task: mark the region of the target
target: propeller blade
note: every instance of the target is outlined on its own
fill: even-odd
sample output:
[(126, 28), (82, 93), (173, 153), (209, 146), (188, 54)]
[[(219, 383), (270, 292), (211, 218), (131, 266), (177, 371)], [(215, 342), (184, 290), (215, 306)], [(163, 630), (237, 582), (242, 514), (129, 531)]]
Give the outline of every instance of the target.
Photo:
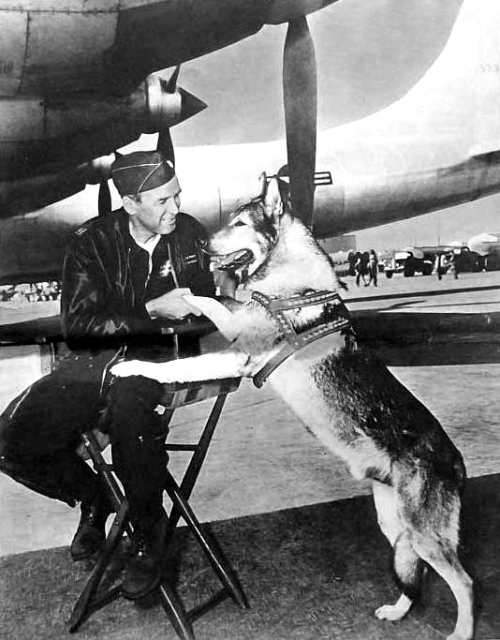
[(164, 128), (158, 132), (157, 150), (161, 152), (167, 160), (171, 160), (175, 168), (175, 158), (174, 149), (170, 132), (170, 129)]
[(111, 195), (108, 180), (103, 179), (100, 183), (98, 195), (98, 212), (99, 216), (105, 215), (111, 211), (112, 205)]
[(317, 87), (316, 64), (313, 41), (309, 31), (306, 17), (302, 16), (290, 22), (285, 42), (283, 68), (284, 104), (286, 131), (286, 136), (292, 210), (293, 215), (297, 216), (308, 226), (312, 226), (314, 203), (314, 178), (316, 163), (317, 103)]
[(169, 80), (166, 86), (166, 90), (170, 93), (172, 93), (176, 90), (178, 77), (179, 77), (180, 67), (180, 65), (177, 65), (177, 66)]
[(324, 8), (339, 0), (272, 0), (272, 2), (267, 2), (265, 10), (265, 24), (280, 24), (289, 22), (300, 16), (304, 16)]
[[(160, 82), (164, 90), (169, 93), (174, 93), (177, 91), (180, 96), (181, 104), (180, 114), (176, 123), (177, 124), (195, 115), (206, 108), (207, 104), (190, 93), (181, 88), (177, 88), (177, 82), (181, 65), (178, 65), (168, 82), (162, 79)], [(169, 128), (161, 128), (158, 134), (157, 150), (162, 152), (165, 157), (171, 160), (175, 167), (175, 155), (171, 136)]]

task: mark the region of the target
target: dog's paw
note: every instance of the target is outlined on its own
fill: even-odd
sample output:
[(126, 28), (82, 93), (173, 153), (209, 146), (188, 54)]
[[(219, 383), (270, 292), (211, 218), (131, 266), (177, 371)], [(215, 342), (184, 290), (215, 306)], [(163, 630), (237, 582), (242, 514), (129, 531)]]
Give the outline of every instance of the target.
[(186, 301), (190, 305), (197, 308), (214, 323), (223, 336), (230, 342), (234, 341), (238, 336), (241, 330), (238, 324), (237, 319), (229, 309), (215, 299), (201, 296), (189, 295), (182, 296)]
[(378, 608), (375, 612), (375, 616), (380, 620), (397, 621), (403, 618), (406, 614), (411, 606), (411, 602), (406, 597), (402, 596), (395, 604), (391, 605), (384, 605)]
[(141, 376), (152, 379), (157, 379), (158, 375), (158, 363), (154, 363), (137, 360), (130, 360), (115, 365), (111, 368), (110, 372), (113, 376), (120, 377)]
[(400, 620), (404, 615), (404, 611), (402, 614), (396, 605), (384, 605), (375, 610), (375, 615), (378, 619), (383, 620), (395, 621)]
[(413, 601), (404, 594), (401, 594), (396, 603), (392, 605), (384, 605), (378, 608), (375, 612), (376, 617), (381, 620), (397, 621), (404, 617), (411, 607)]

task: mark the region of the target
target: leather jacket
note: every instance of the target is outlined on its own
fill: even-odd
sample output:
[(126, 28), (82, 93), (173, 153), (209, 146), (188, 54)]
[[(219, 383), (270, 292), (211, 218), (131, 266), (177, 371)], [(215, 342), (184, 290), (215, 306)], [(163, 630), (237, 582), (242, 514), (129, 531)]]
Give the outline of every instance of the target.
[[(136, 244), (129, 231), (129, 217), (124, 208), (85, 222), (70, 238), (63, 266), (61, 310), (63, 335), (71, 348), (89, 348), (135, 342), (160, 334), (168, 321), (151, 320), (144, 303), (178, 287), (190, 287), (194, 294), (210, 296), (215, 294), (213, 278), (209, 270), (209, 258), (200, 250), (200, 241), (206, 234), (201, 224), (187, 214), (178, 213), (175, 232), (161, 237), (152, 254), (152, 269), (149, 275), (149, 253)], [(170, 325), (179, 323), (173, 320)]]

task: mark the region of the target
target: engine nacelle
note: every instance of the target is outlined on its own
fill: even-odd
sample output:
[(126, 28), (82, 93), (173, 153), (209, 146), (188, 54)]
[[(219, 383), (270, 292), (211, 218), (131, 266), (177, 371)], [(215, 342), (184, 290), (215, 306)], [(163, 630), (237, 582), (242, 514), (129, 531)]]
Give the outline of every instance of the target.
[(167, 90), (167, 83), (156, 74), (152, 74), (141, 84), (136, 93), (145, 99), (146, 103), (142, 105), (142, 109), (146, 114), (149, 130), (145, 130), (144, 133), (149, 133), (174, 126), (183, 120), (190, 116), (183, 115), (183, 90), (179, 88), (172, 92)]
[(30, 98), (0, 99), (0, 181), (38, 175), (42, 175), (68, 169), (68, 165), (77, 166), (109, 154), (138, 138), (143, 133), (152, 133), (173, 126), (194, 115), (206, 107), (205, 103), (178, 87), (169, 90), (167, 82), (156, 74), (152, 74), (134, 91), (125, 98), (102, 98), (94, 96), (40, 100)]
[(0, 205), (2, 217), (34, 210), (71, 195), (84, 188), (86, 183), (97, 183), (110, 177), (110, 170), (114, 157), (113, 152), (138, 138), (143, 133), (151, 133), (172, 127), (197, 113), (206, 107), (205, 103), (178, 87), (172, 88), (160, 75), (152, 74), (138, 88), (125, 98), (99, 98), (91, 96), (59, 100), (39, 100), (28, 98), (0, 99)]

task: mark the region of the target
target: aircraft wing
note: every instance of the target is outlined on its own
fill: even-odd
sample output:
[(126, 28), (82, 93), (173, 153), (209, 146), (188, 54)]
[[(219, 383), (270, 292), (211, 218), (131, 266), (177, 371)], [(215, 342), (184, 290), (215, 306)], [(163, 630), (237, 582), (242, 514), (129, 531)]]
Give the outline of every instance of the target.
[(73, 0), (69, 3), (58, 0), (24, 0), (18, 4), (0, 0), (0, 19), (2, 26), (2, 40), (0, 44), (0, 96), (30, 95), (58, 97), (76, 92), (91, 92), (103, 95), (127, 95), (152, 72), (171, 67), (222, 48), (255, 34), (263, 25), (285, 23), (323, 8), (337, 0), (123, 0), (112, 2), (108, 0)]
[(23, 322), (0, 325), (0, 346), (28, 344), (43, 344), (62, 341), (62, 334), (59, 314)]
[[(297, 20), (337, 0), (125, 0), (111, 3), (107, 0), (74, 0), (70, 10), (58, 0), (25, 0), (19, 6), (0, 0), (0, 19), (3, 33), (0, 46), (0, 216), (5, 217), (36, 210), (76, 193), (90, 183), (98, 183), (108, 179), (113, 152), (138, 138), (141, 133), (162, 133), (206, 107), (204, 103), (166, 80), (161, 72), (184, 62), (222, 48), (255, 34), (264, 25)], [(292, 80), (285, 83), (293, 94), (298, 84)], [(297, 115), (292, 124), (301, 123)]]

